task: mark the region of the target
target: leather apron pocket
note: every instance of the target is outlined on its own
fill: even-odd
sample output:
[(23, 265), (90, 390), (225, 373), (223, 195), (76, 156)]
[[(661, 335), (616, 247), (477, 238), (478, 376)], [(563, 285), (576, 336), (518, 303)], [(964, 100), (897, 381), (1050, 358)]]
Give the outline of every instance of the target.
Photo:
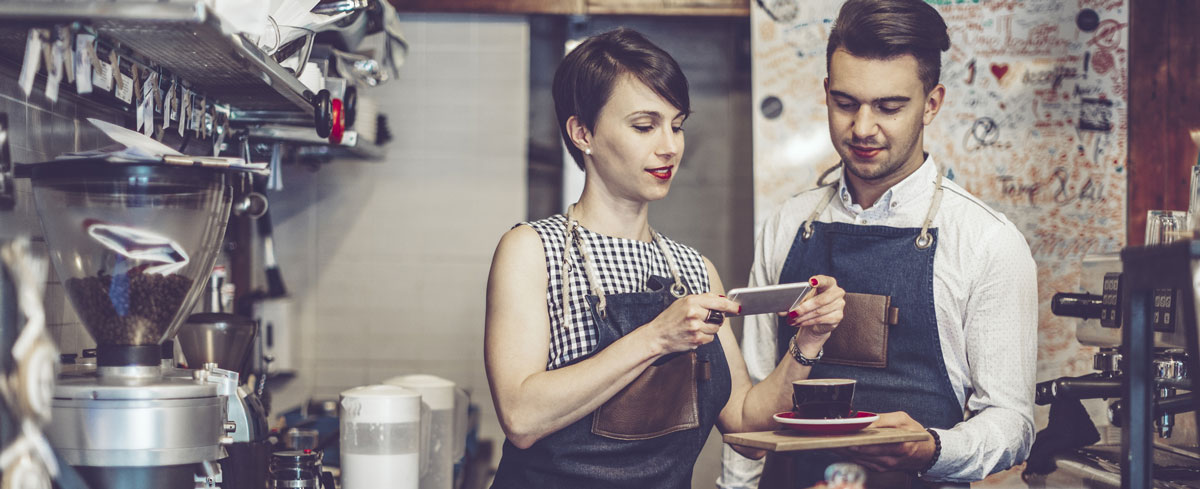
[(891, 296), (854, 293), (846, 293), (843, 319), (827, 340), (824, 347), (823, 363), (874, 368), (887, 368), (888, 329), (898, 322), (898, 309), (891, 306)]
[(699, 427), (697, 383), (697, 354), (693, 351), (668, 357), (659, 364), (651, 365), (631, 383), (606, 402), (594, 413), (592, 431), (596, 435), (622, 440), (644, 440), (675, 432)]

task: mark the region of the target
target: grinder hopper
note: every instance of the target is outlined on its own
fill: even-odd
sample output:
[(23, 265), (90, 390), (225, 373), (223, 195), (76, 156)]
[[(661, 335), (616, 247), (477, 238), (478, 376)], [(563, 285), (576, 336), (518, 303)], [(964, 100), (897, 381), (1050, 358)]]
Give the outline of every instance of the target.
[(80, 320), (97, 344), (98, 366), (155, 365), (159, 362), (159, 344), (171, 338), (196, 301), (202, 287), (199, 278), (207, 276), (219, 251), (230, 211), (231, 195), (226, 172), (194, 167), (175, 167), (158, 164), (114, 164), (83, 159), (30, 165), (33, 194), (53, 265)]

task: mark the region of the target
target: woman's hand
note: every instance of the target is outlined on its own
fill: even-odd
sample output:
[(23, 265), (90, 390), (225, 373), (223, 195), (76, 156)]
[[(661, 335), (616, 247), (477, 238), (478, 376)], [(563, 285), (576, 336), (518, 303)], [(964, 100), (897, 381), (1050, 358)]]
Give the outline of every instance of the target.
[(705, 322), (711, 311), (719, 311), (726, 314), (737, 314), (741, 306), (734, 302), (714, 293), (688, 295), (677, 300), (647, 325), (657, 341), (662, 354), (693, 350), (698, 347), (713, 341), (724, 322), (713, 324)]
[(797, 341), (803, 352), (805, 346), (815, 346), (819, 349), (829, 335), (838, 325), (842, 319), (845, 305), (844, 295), (845, 291), (838, 286), (836, 281), (833, 277), (821, 275), (811, 277), (810, 282), (816, 289), (816, 294), (798, 305), (786, 313), (781, 313), (781, 316), (786, 315), (788, 324), (799, 329)]

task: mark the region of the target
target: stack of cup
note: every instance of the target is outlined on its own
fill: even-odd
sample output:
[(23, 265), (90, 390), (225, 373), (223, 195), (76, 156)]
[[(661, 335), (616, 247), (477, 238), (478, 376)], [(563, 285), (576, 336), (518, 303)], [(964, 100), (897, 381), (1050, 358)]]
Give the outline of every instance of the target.
[(421, 399), (429, 413), (429, 459), (428, 466), (420, 481), (420, 489), (451, 489), (454, 481), (454, 465), (463, 455), (465, 443), (465, 413), (467, 401), (465, 393), (457, 388), (453, 381), (430, 375), (416, 374), (396, 377), (385, 381), (385, 384), (399, 386), (420, 393)]
[(384, 486), (395, 489), (418, 489), (421, 471), (421, 419), (422, 415), (421, 396), (416, 392), (393, 385), (373, 385), (350, 389), (341, 393), (340, 447), (341, 451), (341, 489), (375, 489)]

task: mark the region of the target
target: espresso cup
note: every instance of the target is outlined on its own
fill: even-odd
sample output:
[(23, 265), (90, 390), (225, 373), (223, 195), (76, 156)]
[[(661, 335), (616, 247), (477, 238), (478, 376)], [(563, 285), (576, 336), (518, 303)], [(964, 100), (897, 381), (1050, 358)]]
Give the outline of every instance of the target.
[(850, 417), (853, 413), (853, 398), (856, 381), (852, 379), (808, 379), (793, 381), (793, 413), (797, 418), (816, 419), (836, 419)]

